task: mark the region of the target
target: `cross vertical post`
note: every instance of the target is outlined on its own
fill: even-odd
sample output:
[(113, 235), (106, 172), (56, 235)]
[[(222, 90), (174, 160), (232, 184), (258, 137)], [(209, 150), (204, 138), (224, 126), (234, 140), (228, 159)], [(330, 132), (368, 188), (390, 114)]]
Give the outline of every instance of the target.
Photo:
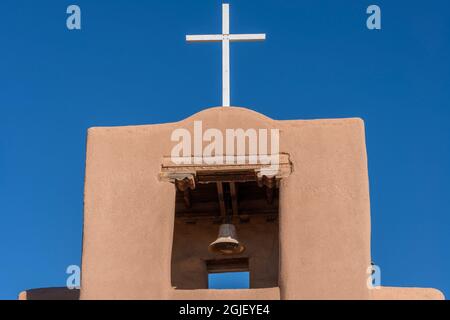
[(186, 40), (191, 43), (194, 42), (222, 42), (222, 105), (228, 108), (231, 104), (230, 97), (231, 92), (230, 85), (230, 42), (258, 41), (262, 41), (266, 39), (266, 34), (230, 34), (230, 23), (229, 4), (222, 4), (222, 34), (194, 35), (187, 35)]
[(223, 37), (222, 46), (222, 57), (223, 69), (222, 76), (223, 100), (222, 104), (227, 107), (230, 106), (230, 98), (231, 94), (230, 85), (230, 41), (229, 36), (230, 32), (229, 21), (230, 23), (229, 10), (229, 4), (223, 4), (222, 9), (222, 33)]

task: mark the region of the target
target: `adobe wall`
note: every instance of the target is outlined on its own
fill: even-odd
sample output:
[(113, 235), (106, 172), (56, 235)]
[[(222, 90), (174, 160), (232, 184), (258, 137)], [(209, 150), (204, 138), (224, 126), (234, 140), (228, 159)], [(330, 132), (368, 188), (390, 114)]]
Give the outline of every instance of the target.
[(251, 300), (280, 300), (280, 290), (277, 286), (276, 288), (255, 289), (249, 290), (172, 290), (170, 298), (172, 300), (242, 300), (246, 301)]
[(19, 297), (18, 295), (18, 300), (79, 300), (80, 293), (80, 289), (69, 289), (65, 287), (57, 287), (53, 288), (42, 288), (32, 289), (20, 292)]
[(361, 119), (343, 119), (338, 120), (304, 121), (288, 121), (284, 123), (283, 149), (289, 152), (294, 168), (293, 174), (282, 182), (280, 193), (280, 283), (282, 299), (368, 299), (369, 295), (366, 284), (367, 275), (366, 271), (370, 263), (370, 203), (364, 125)]
[[(359, 119), (299, 121), (275, 121), (247, 109), (239, 108), (212, 108), (177, 123), (156, 125), (89, 129), (88, 136), (86, 170), (81, 299), (168, 299), (180, 296), (188, 299), (189, 291), (175, 293), (171, 286), (171, 263), (174, 222), (175, 187), (170, 183), (158, 181), (162, 158), (169, 155), (174, 144), (169, 141), (174, 128), (192, 129), (194, 120), (202, 120), (205, 128), (218, 128), (224, 132), (228, 128), (280, 128), (281, 152), (289, 153), (294, 170), (291, 176), (282, 182), (280, 196), (279, 292), (280, 299), (371, 299), (366, 284), (366, 270), (370, 263), (370, 219), (367, 165), (363, 122)], [(192, 297), (211, 297), (220, 293), (194, 290)], [(228, 293), (231, 298), (239, 298), (243, 291), (239, 290)]]
[(378, 288), (370, 290), (370, 296), (372, 300), (444, 300), (445, 298), (442, 292), (436, 289), (428, 288), (417, 288), (383, 287)]
[(130, 299), (166, 299), (171, 297), (171, 260), (174, 223), (174, 204), (175, 190), (174, 185), (158, 181), (162, 158), (169, 155), (174, 144), (169, 141), (174, 128), (186, 128), (192, 132), (193, 120), (203, 120), (204, 129), (217, 128), (224, 132), (228, 128), (280, 128), (281, 152), (289, 152), (295, 171), (281, 185), (280, 222), (280, 261), (279, 278), (281, 299), (314, 298), (369, 298), (365, 271), (370, 262), (370, 226), (368, 184), (363, 123), (357, 119), (306, 121), (275, 121), (249, 110), (241, 108), (214, 108), (206, 110), (178, 123), (144, 126), (89, 129), (87, 150), (81, 299), (113, 298)]

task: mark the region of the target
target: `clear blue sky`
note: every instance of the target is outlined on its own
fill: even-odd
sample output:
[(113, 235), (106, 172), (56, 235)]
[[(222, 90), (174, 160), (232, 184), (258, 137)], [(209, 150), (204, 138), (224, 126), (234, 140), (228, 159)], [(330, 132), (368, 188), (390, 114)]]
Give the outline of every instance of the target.
[[(221, 29), (220, 1), (206, 0), (177, 1), (105, 0), (39, 1), (1, 0), (0, 8), (0, 298), (15, 298), (19, 291), (29, 288), (65, 285), (67, 265), (80, 264), (86, 129), (90, 127), (157, 123), (180, 120), (207, 107), (220, 105), (221, 46), (217, 44), (186, 45), (185, 34), (216, 33)], [(240, 43), (232, 45), (232, 104), (251, 108), (275, 119), (301, 119), (359, 117), (365, 119), (369, 162), (372, 220), (372, 259), (382, 267), (382, 285), (438, 287), (450, 298), (450, 2), (446, 0), (370, 1), (357, 0), (347, 1), (237, 0), (231, 1), (231, 31), (242, 33), (267, 32), (268, 40), (263, 43)], [(366, 27), (366, 7), (376, 3), (382, 8), (382, 31), (369, 31)], [(82, 31), (69, 31), (66, 27), (66, 9), (69, 4), (78, 4), (82, 11)]]

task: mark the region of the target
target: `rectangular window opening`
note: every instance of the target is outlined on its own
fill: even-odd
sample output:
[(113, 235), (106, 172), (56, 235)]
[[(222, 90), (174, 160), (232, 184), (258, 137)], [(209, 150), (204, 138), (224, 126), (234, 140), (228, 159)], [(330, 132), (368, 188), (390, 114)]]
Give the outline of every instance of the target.
[(210, 260), (206, 261), (206, 265), (208, 273), (208, 289), (250, 289), (250, 279), (249, 262), (248, 258), (231, 258), (229, 259)]
[(212, 273), (208, 274), (208, 289), (225, 290), (250, 289), (250, 272), (232, 272), (216, 273)]

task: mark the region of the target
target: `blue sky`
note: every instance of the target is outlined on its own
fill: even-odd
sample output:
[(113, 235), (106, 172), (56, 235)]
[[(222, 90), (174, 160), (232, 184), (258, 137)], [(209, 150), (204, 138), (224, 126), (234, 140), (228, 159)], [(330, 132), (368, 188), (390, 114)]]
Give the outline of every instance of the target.
[[(217, 44), (187, 45), (184, 40), (186, 34), (218, 33), (221, 28), (220, 1), (209, 0), (173, 1), (103, 0), (41, 1), (1, 0), (0, 8), (0, 253), (0, 299), (14, 299), (20, 291), (29, 288), (65, 285), (67, 265), (80, 264), (86, 129), (92, 126), (110, 126), (157, 123), (180, 120), (207, 107), (221, 105), (221, 46)], [(345, 1), (231, 0), (231, 31), (239, 33), (267, 33), (268, 39), (263, 43), (240, 43), (232, 45), (232, 104), (253, 109), (276, 119), (301, 119), (359, 117), (365, 119), (369, 162), (372, 220), (372, 253), (374, 262), (382, 268), (382, 285), (437, 287), (450, 297), (450, 60), (450, 2), (446, 0), (420, 1), (349, 0)], [(66, 7), (77, 3), (82, 9), (82, 31), (69, 31), (66, 27)], [(380, 5), (382, 12), (382, 31), (371, 31), (366, 28), (366, 8), (371, 4)]]

